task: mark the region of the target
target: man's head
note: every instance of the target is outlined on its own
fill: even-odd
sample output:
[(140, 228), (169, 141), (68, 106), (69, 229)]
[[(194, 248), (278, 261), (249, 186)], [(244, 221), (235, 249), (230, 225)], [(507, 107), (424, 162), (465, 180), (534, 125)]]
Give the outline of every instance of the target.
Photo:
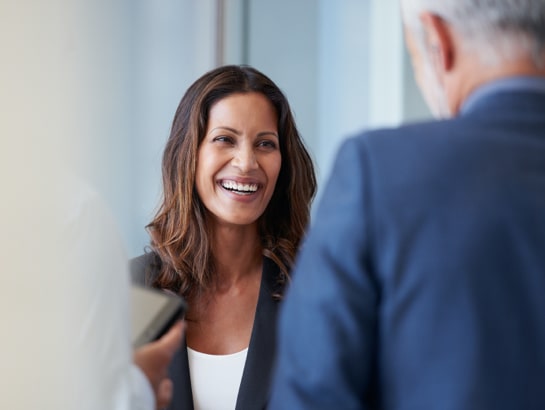
[(457, 114), (462, 103), (472, 90), (488, 81), (511, 75), (545, 75), (545, 0), (401, 0), (401, 5), (408, 48), (411, 55), (417, 81), (432, 111), (438, 116), (444, 117)]

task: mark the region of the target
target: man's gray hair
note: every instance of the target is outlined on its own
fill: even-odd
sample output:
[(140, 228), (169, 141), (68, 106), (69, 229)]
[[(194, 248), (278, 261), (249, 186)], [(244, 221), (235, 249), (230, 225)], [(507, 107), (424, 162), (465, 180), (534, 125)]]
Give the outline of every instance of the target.
[(482, 57), (484, 62), (493, 64), (519, 57), (523, 54), (531, 56), (537, 66), (545, 66), (545, 0), (401, 0), (401, 5), (404, 21), (407, 28), (414, 33), (417, 41), (423, 42), (423, 34), (419, 14), (425, 11), (438, 15), (450, 24), (462, 38), (466, 47), (478, 52)]

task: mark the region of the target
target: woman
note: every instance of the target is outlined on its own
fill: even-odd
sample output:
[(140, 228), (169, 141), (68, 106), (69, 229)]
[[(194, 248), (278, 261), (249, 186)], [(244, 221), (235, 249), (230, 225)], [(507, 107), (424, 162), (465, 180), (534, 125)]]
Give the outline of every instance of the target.
[(171, 373), (174, 384), (174, 395), (170, 409), (256, 409), (266, 407), (270, 375), (275, 352), (276, 312), (297, 250), (308, 223), (310, 206), (316, 187), (313, 165), (298, 133), (286, 98), (271, 80), (255, 69), (245, 66), (224, 66), (208, 72), (191, 85), (179, 104), (163, 157), (163, 198), (156, 216), (147, 227), (151, 238), (151, 252), (132, 260), (131, 271), (135, 281), (174, 292), (184, 297), (189, 307), (186, 317), (186, 346), (172, 362)]

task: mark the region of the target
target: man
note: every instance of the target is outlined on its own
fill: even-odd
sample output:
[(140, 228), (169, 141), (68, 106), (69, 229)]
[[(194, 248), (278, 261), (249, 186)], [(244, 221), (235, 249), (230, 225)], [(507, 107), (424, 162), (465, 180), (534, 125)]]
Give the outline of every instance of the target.
[(336, 164), (304, 246), (281, 314), (278, 361), (270, 409), (297, 409), (545, 409), (545, 2), (541, 0), (401, 0), (406, 38), (418, 82), (433, 112), (450, 119), (387, 130), (368, 132), (346, 141), (338, 155)]

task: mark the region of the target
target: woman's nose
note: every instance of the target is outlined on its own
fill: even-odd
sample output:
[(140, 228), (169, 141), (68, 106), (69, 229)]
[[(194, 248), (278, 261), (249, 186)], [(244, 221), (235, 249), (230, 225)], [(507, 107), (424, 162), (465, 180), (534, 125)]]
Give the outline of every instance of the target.
[(233, 165), (240, 169), (242, 173), (243, 172), (248, 172), (257, 168), (258, 167), (255, 153), (252, 147), (248, 147), (244, 146), (236, 150), (233, 160)]

